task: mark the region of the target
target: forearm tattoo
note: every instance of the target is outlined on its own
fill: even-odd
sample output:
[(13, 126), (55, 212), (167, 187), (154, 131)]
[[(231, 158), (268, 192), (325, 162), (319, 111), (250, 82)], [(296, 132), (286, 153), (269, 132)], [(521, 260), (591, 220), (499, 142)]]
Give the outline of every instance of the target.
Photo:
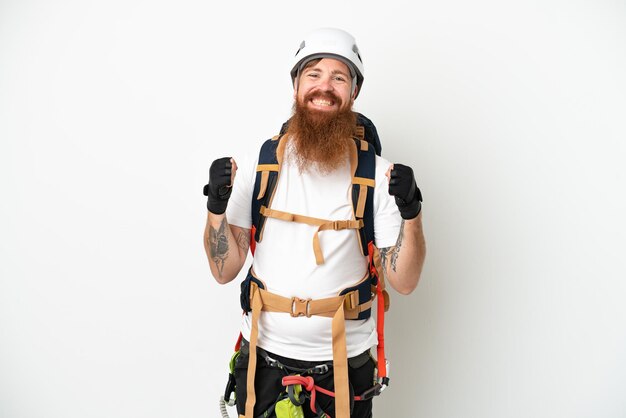
[(393, 247), (387, 247), (379, 249), (381, 260), (383, 272), (386, 276), (387, 274), (388, 254), (388, 253), (392, 251)]
[(399, 233), (395, 247), (389, 247), (383, 248), (379, 250), (383, 269), (384, 272), (387, 272), (388, 263), (394, 272), (398, 271), (397, 270), (397, 261), (402, 244), (404, 233), (404, 218), (401, 224)]
[(220, 277), (221, 277), (225, 262), (229, 252), (229, 246), (227, 232), (228, 224), (225, 218), (221, 223), (218, 230), (209, 225), (209, 231), (208, 244), (210, 251), (210, 255), (216, 266)]
[[(405, 222), (404, 218), (401, 222), (401, 224), (400, 229), (395, 248), (396, 250), (396, 256), (394, 257), (397, 259), (398, 254), (401, 248), (404, 235), (404, 230)], [(395, 259), (394, 260), (394, 265), (395, 263)], [(395, 272), (395, 267), (394, 270)]]
[(240, 232), (237, 238), (237, 244), (243, 251), (247, 251), (250, 245), (250, 233), (245, 231), (241, 232)]

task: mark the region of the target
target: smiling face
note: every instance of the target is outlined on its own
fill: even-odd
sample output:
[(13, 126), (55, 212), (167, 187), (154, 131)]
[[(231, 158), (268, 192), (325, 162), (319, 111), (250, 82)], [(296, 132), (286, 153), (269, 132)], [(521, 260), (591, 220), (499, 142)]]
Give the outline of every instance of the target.
[(352, 80), (348, 66), (341, 61), (330, 58), (323, 58), (320, 60), (315, 60), (306, 66), (300, 73), (294, 94), (294, 98), (299, 105), (314, 113), (317, 112), (331, 112), (338, 113), (339, 111), (351, 108), (353, 103), (352, 88)]
[(314, 167), (327, 174), (348, 162), (350, 148), (355, 146), (352, 138), (356, 124), (356, 114), (352, 111), (353, 97), (351, 96), (352, 84), (348, 67), (340, 60), (324, 58), (312, 61), (305, 66), (296, 80), (294, 96), (294, 112), (289, 122), (287, 133), (296, 150), (296, 162), (302, 172)]

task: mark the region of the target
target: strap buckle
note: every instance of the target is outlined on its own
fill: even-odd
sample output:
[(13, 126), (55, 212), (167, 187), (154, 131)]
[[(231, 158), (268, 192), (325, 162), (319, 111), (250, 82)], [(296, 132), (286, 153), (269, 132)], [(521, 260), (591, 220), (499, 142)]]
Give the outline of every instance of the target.
[(349, 311), (356, 309), (359, 305), (358, 291), (351, 291), (345, 295), (344, 302), (344, 308)]
[(310, 305), (311, 299), (301, 299), (296, 297), (292, 297), (291, 302), (291, 308), (290, 315), (293, 317), (299, 317), (304, 316), (309, 317), (311, 316), (310, 311)]
[(348, 221), (346, 220), (336, 220), (332, 222), (333, 224), (333, 230), (341, 230), (348, 229)]

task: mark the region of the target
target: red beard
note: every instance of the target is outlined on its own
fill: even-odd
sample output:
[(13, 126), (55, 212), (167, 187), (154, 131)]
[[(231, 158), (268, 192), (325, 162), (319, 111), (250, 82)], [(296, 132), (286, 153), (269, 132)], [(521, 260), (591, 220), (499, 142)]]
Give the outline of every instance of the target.
[[(352, 139), (356, 125), (356, 115), (349, 107), (343, 108), (341, 100), (331, 93), (325, 93), (327, 97), (339, 104), (340, 110), (334, 112), (310, 110), (296, 99), (293, 108), (293, 115), (290, 119), (287, 134), (295, 147), (296, 163), (302, 173), (311, 167), (316, 167), (321, 173), (330, 173), (349, 161), (349, 155), (350, 147), (354, 146)], [(312, 95), (310, 94), (303, 98), (306, 104)], [(312, 94), (320, 98), (320, 92)]]

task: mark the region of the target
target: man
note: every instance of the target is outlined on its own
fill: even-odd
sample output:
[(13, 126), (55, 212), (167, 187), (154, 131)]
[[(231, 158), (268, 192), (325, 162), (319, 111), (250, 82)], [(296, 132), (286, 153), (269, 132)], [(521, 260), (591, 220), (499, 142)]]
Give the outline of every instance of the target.
[[(358, 301), (357, 314), (351, 313), (345, 295), (360, 283), (366, 283), (367, 298), (371, 297), (368, 255), (372, 258), (372, 251), (363, 246), (361, 230), (368, 219), (359, 220), (352, 196), (356, 181), (374, 188), (371, 194), (374, 244), (380, 251), (379, 272), (398, 293), (409, 294), (417, 287), (425, 256), (425, 242), (422, 229), (421, 198), (411, 168), (400, 164), (393, 165), (353, 140), (357, 116), (351, 109), (363, 83), (363, 65), (354, 38), (342, 30), (326, 28), (311, 32), (298, 49), (291, 73), (294, 89), (294, 111), (284, 136), (273, 141), (277, 165), (251, 159), (240, 167), (229, 157), (216, 160), (211, 164), (209, 183), (206, 187), (208, 214), (204, 243), (212, 274), (221, 285), (232, 281), (244, 266), (250, 245), (251, 228), (256, 229), (253, 265), (243, 287), (242, 305), (247, 312), (242, 321), (243, 344), (235, 365), (237, 412), (244, 417), (273, 416), (289, 385), (283, 386), (283, 376), (296, 374), (314, 379), (301, 382), (309, 401), (302, 405), (304, 416), (372, 417), (372, 402), (370, 396), (358, 396), (372, 389), (376, 365), (369, 353), (379, 340), (374, 318), (370, 315), (371, 300)], [(356, 179), (355, 166), (372, 160), (373, 179)], [(259, 210), (253, 203), (265, 193), (266, 187), (273, 188), (271, 196)], [(275, 180), (268, 182), (262, 170), (274, 170)], [(326, 302), (333, 304), (328, 312), (319, 306)], [(292, 391), (288, 398), (297, 404), (299, 399)], [(323, 393), (324, 389), (335, 392), (334, 397)], [(384, 299), (379, 285), (378, 300)], [(257, 219), (261, 210), (262, 225)]]

